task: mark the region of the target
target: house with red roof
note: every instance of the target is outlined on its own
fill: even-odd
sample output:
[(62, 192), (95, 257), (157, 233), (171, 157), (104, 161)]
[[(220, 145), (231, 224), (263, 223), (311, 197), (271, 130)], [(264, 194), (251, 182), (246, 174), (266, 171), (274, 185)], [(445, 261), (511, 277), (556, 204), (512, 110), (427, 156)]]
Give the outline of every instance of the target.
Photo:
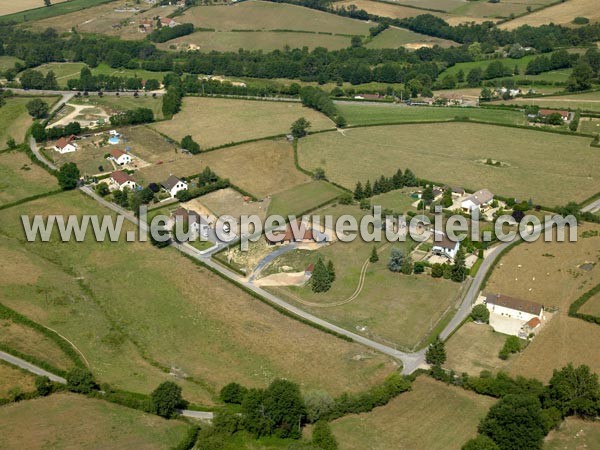
[(132, 162), (132, 158), (130, 154), (129, 154), (117, 149), (113, 149), (110, 153), (110, 157), (116, 164), (120, 165), (124, 165), (129, 164)]
[(62, 137), (58, 140), (56, 142), (54, 146), (54, 150), (62, 154), (68, 153), (76, 151), (78, 147), (75, 141), (77, 136), (72, 135), (67, 137)]
[(127, 173), (123, 171), (116, 171), (111, 174), (110, 182), (114, 189), (124, 190), (126, 188), (132, 189), (130, 190), (136, 189), (137, 185), (131, 176)]

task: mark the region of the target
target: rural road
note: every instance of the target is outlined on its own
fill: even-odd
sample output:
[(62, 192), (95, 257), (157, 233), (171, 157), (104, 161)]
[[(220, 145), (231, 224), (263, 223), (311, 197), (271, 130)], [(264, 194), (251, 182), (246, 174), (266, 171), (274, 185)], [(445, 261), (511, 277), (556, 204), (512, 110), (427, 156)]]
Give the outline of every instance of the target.
[[(9, 91), (22, 95), (29, 95), (36, 96), (43, 95), (52, 96), (56, 95), (65, 96), (75, 96), (79, 92), (84, 92), (82, 91), (56, 90), (29, 90), (14, 88)], [(102, 91), (102, 94), (106, 96), (135, 96), (136, 91)], [(143, 91), (138, 91), (138, 95), (140, 96), (156, 94), (158, 96), (163, 96), (163, 91), (151, 91), (147, 92)], [(88, 91), (89, 96), (97, 96), (99, 92), (95, 91)]]
[(597, 200), (587, 205), (581, 209), (582, 212), (586, 212), (595, 213), (599, 211), (600, 211), (600, 199)]
[(29, 142), (30, 148), (33, 153), (38, 160), (48, 167), (53, 170), (58, 170), (56, 166), (45, 158), (41, 153), (34, 138), (30, 135)]
[(62, 384), (66, 384), (66, 379), (51, 373), (28, 362), (24, 360), (4, 352), (0, 351), (0, 359), (20, 368), (40, 376), (46, 376), (51, 380)]

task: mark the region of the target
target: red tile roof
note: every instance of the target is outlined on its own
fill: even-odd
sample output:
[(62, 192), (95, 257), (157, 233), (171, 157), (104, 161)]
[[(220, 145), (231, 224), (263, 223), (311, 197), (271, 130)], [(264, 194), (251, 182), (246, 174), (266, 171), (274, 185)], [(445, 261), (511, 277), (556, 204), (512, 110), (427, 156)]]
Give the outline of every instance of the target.
[(556, 113), (560, 114), (563, 118), (568, 118), (569, 116), (569, 112), (567, 111), (561, 110), (541, 109), (540, 108), (539, 113), (539, 114), (543, 116), (547, 116)]
[(117, 149), (113, 149), (112, 151), (111, 149), (110, 155), (115, 158), (118, 158), (123, 155), (125, 154), (127, 154), (122, 151)]
[(122, 171), (116, 171), (111, 174), (111, 178), (117, 183), (121, 185), (129, 181), (134, 181), (126, 172)]

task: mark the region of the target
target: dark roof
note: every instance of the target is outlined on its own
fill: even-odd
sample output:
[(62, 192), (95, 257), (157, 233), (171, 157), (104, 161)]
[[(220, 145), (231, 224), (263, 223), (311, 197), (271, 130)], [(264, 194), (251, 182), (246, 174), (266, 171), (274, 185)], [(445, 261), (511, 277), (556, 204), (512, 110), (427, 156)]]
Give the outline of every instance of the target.
[(166, 180), (160, 183), (165, 189), (170, 190), (174, 187), (177, 186), (175, 185), (181, 181), (181, 180), (176, 177), (172, 175), (170, 175), (167, 180)]
[(126, 172), (122, 171), (116, 171), (111, 174), (111, 178), (120, 185), (124, 184), (128, 181), (134, 181)]
[[(455, 248), (457, 242), (453, 241), (444, 233), (438, 233), (436, 232), (434, 239), (433, 246), (436, 247), (440, 247), (444, 249), (451, 250)], [(437, 240), (435, 238), (441, 235), (441, 239)]]
[(180, 218), (186, 220), (200, 223), (200, 215), (194, 211), (192, 210), (187, 210), (183, 207), (179, 207), (178, 209), (174, 211), (172, 215), (175, 219), (176, 220)]
[(511, 297), (501, 294), (491, 294), (486, 297), (486, 303), (505, 307), (511, 309), (539, 316), (541, 314), (543, 307), (541, 304), (533, 302), (526, 300), (519, 299)]

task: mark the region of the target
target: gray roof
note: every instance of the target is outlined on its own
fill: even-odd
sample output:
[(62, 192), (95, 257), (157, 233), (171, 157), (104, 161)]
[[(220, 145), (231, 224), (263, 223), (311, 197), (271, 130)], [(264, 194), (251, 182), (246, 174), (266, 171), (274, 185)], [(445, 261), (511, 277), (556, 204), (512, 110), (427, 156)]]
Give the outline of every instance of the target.
[(526, 313), (532, 314), (538, 316), (541, 314), (543, 307), (541, 304), (521, 299), (511, 297), (501, 294), (492, 294), (486, 296), (486, 303), (505, 307), (511, 309), (520, 311)]
[(177, 186), (175, 185), (181, 181), (181, 180), (176, 177), (172, 175), (168, 177), (168, 179), (162, 182), (161, 184), (165, 189), (170, 190), (174, 187)]
[(469, 201), (469, 200), (476, 205), (481, 205), (489, 202), (493, 200), (493, 195), (490, 191), (486, 189), (483, 189), (476, 192), (467, 198), (465, 201)]

